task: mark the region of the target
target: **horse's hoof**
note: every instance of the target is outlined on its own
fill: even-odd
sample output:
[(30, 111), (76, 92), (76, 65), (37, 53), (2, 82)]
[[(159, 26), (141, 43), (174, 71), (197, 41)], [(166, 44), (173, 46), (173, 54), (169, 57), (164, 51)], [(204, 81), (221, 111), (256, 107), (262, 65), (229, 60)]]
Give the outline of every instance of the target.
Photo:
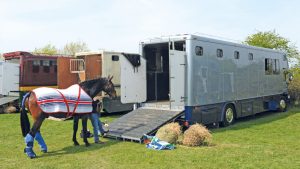
[(25, 148), (24, 150), (24, 154), (25, 152), (27, 156), (31, 159), (32, 159), (36, 157), (36, 155), (31, 148)]
[(74, 146), (79, 146), (79, 144), (76, 140), (74, 143)]
[(46, 153), (47, 153), (47, 150), (41, 150), (41, 152)]

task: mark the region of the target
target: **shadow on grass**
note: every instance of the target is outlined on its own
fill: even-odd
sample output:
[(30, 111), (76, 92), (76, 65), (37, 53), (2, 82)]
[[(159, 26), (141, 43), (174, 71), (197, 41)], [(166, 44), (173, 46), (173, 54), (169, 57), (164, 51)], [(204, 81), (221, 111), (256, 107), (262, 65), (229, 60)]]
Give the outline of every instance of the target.
[(75, 145), (64, 147), (63, 149), (54, 151), (50, 151), (39, 156), (42, 157), (47, 157), (58, 156), (70, 154), (82, 153), (83, 152), (95, 151), (100, 150), (100, 149), (109, 147), (119, 143), (119, 141), (109, 140), (110, 141), (106, 141), (105, 144), (99, 144), (91, 143), (91, 145), (87, 147), (86, 148), (85, 144), (82, 144), (78, 146), (73, 146)]
[(254, 126), (264, 125), (265, 124), (279, 120), (285, 119), (286, 118), (294, 114), (298, 111), (300, 111), (300, 109), (295, 108), (291, 108), (291, 110), (287, 112), (280, 112), (270, 111), (259, 113), (255, 115), (244, 117), (240, 118), (236, 120), (235, 124), (232, 125), (227, 127), (213, 128), (208, 127), (213, 131), (211, 132), (216, 133), (228, 130), (238, 130), (248, 128)]

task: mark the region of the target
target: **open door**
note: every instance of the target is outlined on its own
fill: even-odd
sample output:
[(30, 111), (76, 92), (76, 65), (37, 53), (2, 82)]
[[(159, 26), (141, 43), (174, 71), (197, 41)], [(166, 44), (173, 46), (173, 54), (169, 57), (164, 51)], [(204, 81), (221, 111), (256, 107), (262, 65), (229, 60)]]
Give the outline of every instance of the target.
[(120, 80), (121, 88), (121, 102), (124, 103), (140, 103), (146, 101), (146, 60), (142, 57), (140, 55), (134, 54), (128, 54), (122, 53), (122, 56), (120, 57), (121, 73), (121, 82)]
[(183, 109), (185, 101), (185, 82), (186, 62), (186, 56), (185, 41), (180, 41), (178, 42), (170, 42), (169, 49), (169, 59), (170, 79), (170, 103), (171, 109)]

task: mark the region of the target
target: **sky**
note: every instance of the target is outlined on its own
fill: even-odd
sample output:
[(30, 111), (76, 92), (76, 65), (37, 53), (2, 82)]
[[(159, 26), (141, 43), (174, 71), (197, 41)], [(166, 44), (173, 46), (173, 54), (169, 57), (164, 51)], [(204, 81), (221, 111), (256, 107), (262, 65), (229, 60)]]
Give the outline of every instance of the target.
[(169, 35), (188, 33), (214, 37), (219, 39), (235, 41), (243, 41), (249, 35), (261, 31), (265, 31), (274, 30), (283, 37), (287, 38), (300, 49), (300, 24), (299, 20), (300, 14), (300, 1), (296, 0), (195, 0), (78, 0), (0, 0), (0, 53), (16, 51), (32, 51), (36, 48), (40, 48), (50, 43), (58, 48), (62, 48), (66, 43), (70, 42), (81, 41), (86, 43), (91, 51), (102, 49), (135, 53), (139, 53), (139, 42), (145, 39)]

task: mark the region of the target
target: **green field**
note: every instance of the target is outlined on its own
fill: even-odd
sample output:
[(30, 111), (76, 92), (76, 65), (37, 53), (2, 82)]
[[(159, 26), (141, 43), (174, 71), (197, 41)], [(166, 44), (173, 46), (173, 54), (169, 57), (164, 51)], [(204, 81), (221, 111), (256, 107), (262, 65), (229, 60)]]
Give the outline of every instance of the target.
[[(284, 113), (265, 113), (252, 117), (241, 119), (234, 125), (230, 127), (217, 129), (212, 129), (213, 141), (211, 146), (192, 148), (177, 145), (177, 149), (170, 151), (157, 151), (146, 149), (144, 145), (136, 143), (102, 139), (107, 143), (103, 145), (92, 144), (89, 148), (84, 146), (82, 139), (77, 138), (82, 145), (75, 147), (71, 141), (72, 135), (72, 121), (60, 122), (46, 120), (42, 126), (41, 132), (48, 146), (49, 152), (45, 154), (41, 153), (36, 142), (34, 149), (38, 156), (36, 159), (30, 159), (23, 153), (24, 143), (19, 124), (19, 114), (0, 114), (0, 169), (13, 168), (111, 168), (115, 169), (120, 168), (133, 168), (137, 169), (144, 168), (242, 168), (283, 168), (287, 169), (296, 168), (300, 168), (300, 109), (292, 109), (288, 112)], [(115, 117), (103, 117), (103, 120), (112, 121)], [(92, 130), (90, 122), (88, 129)], [(92, 137), (88, 141), (93, 142)]]

